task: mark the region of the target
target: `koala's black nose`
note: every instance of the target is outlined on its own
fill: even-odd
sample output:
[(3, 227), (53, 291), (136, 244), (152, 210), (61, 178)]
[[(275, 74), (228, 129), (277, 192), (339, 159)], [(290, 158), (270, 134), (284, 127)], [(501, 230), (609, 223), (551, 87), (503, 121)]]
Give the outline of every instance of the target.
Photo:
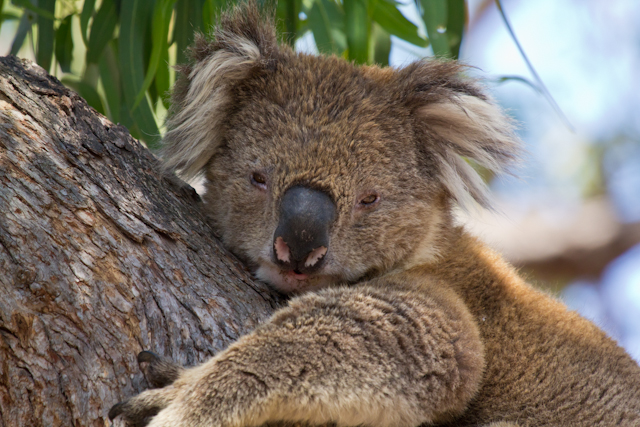
[(287, 190), (284, 194), (281, 201), (279, 222), (274, 235), (274, 257), (277, 264), (299, 273), (310, 273), (319, 268), (327, 252), (329, 245), (329, 235), (330, 227), (336, 216), (336, 207), (329, 195), (321, 191), (301, 186), (296, 186)]

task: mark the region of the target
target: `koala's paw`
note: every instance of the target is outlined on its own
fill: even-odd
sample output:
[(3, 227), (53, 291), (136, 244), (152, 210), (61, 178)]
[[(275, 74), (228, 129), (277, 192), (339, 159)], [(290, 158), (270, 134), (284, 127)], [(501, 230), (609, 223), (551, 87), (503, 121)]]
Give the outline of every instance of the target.
[(125, 401), (115, 404), (110, 410), (108, 414), (110, 420), (120, 417), (128, 427), (143, 427), (148, 425), (152, 418), (169, 405), (176, 397), (177, 391), (172, 385), (168, 387), (146, 391)]
[(140, 369), (148, 382), (154, 390), (149, 390), (127, 400), (116, 404), (110, 410), (108, 416), (112, 420), (119, 416), (128, 427), (142, 427), (147, 425), (153, 417), (172, 402), (177, 394), (177, 390), (171, 386), (185, 369), (160, 357), (151, 351), (143, 351), (138, 354), (137, 359)]
[(165, 387), (173, 383), (180, 375), (184, 370), (184, 368), (180, 366), (161, 358), (151, 351), (143, 351), (138, 354), (137, 359), (140, 368), (149, 384), (154, 388), (160, 388)]

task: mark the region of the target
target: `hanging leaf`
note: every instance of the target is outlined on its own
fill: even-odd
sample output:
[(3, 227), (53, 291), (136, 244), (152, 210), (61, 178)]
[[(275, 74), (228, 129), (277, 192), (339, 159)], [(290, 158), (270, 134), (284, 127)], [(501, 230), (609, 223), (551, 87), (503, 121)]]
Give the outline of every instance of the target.
[(2, 24), (6, 21), (13, 20), (17, 20), (21, 17), (17, 15), (12, 13), (5, 13), (3, 12), (4, 4), (4, 0), (0, 0), (0, 30), (2, 26)]
[(82, 13), (81, 11), (80, 18), (81, 36), (86, 47), (88, 47), (88, 33), (87, 35), (88, 27), (88, 23), (93, 14), (95, 6), (95, 0), (85, 0), (83, 6)]
[(105, 93), (106, 101), (106, 105), (108, 109), (110, 119), (115, 123), (121, 122), (121, 107), (122, 101), (121, 97), (120, 70), (118, 60), (112, 47), (117, 42), (113, 41), (108, 43), (98, 64), (99, 70), (100, 80)]
[(368, 0), (344, 0), (345, 22), (345, 30), (347, 38), (348, 52), (348, 59), (353, 60), (357, 63), (364, 64), (369, 62), (370, 23), (368, 9)]
[(32, 25), (35, 20), (35, 14), (29, 12), (25, 12), (22, 16), (19, 23), (18, 28), (15, 35), (13, 40), (12, 45), (10, 52), (11, 55), (17, 55), (25, 40), (27, 35), (30, 30)]
[(181, 0), (175, 4), (174, 34), (173, 34), (177, 49), (177, 63), (182, 64), (187, 62), (186, 53), (186, 49), (193, 43), (194, 37), (194, 33), (201, 30), (203, 24), (202, 13), (205, 2), (204, 0)]
[(372, 3), (372, 19), (376, 22), (387, 32), (417, 46), (424, 47), (428, 46), (428, 41), (420, 36), (418, 32), (418, 27), (410, 21), (402, 14), (398, 8), (398, 3), (388, 0), (378, 0)]
[(105, 47), (112, 38), (118, 21), (118, 16), (116, 6), (114, 0), (103, 0), (99, 10), (93, 20), (87, 48), (86, 59), (87, 63), (98, 63)]
[(39, 0), (38, 3), (41, 7), (41, 9), (49, 13), (51, 17), (40, 14), (37, 17), (38, 36), (36, 58), (37, 63), (46, 70), (50, 71), (53, 54), (55, 36), (53, 15), (55, 11), (55, 0)]
[(170, 100), (168, 95), (171, 87), (171, 78), (169, 60), (169, 54), (168, 49), (164, 49), (161, 53), (161, 57), (159, 62), (154, 81), (156, 91), (163, 105), (168, 110), (170, 106)]
[(62, 20), (60, 25), (56, 31), (55, 40), (55, 56), (63, 72), (67, 73), (71, 72), (71, 64), (73, 57), (73, 46), (74, 48), (71, 25), (71, 21), (74, 14), (70, 14)]
[(421, 6), (423, 19), (427, 28), (427, 32), (433, 51), (436, 56), (451, 56), (447, 32), (448, 16), (448, 9), (447, 0), (420, 0), (419, 5)]
[(448, 14), (447, 29), (446, 33), (448, 37), (448, 43), (451, 55), (456, 60), (459, 56), (459, 52), (463, 36), (466, 19), (466, 8), (464, 0), (449, 0), (448, 7)]
[(298, 35), (299, 25), (299, 14), (302, 6), (300, 0), (280, 0), (277, 4), (276, 12), (278, 21), (284, 25), (279, 25), (279, 29), (283, 35), (285, 40), (289, 45), (293, 46)]
[(378, 24), (374, 23), (372, 29), (372, 33), (374, 49), (374, 62), (382, 66), (389, 66), (389, 57), (391, 46), (391, 41), (390, 34)]
[(135, 109), (139, 104), (152, 83), (156, 74), (163, 52), (167, 51), (168, 47), (167, 35), (169, 31), (169, 27), (174, 5), (177, 0), (160, 0), (155, 4), (154, 13), (152, 21), (152, 48), (149, 62), (145, 77), (142, 86), (135, 99), (132, 108)]
[(0, 26), (3, 21), (18, 20), (20, 19), (20, 16), (12, 13), (0, 13)]
[(120, 36), (118, 42), (118, 49), (121, 72), (121, 80), (125, 103), (131, 119), (135, 125), (133, 130), (137, 137), (146, 141), (150, 148), (155, 147), (159, 134), (158, 128), (149, 100), (145, 98), (134, 108), (135, 99), (143, 84), (145, 74), (144, 65), (144, 34), (148, 29), (150, 18), (154, 4), (153, 0), (129, 0), (121, 4), (121, 15)]
[[(13, 0), (12, 3), (27, 10), (28, 10), (36, 15), (44, 17), (48, 19), (55, 20), (54, 13), (48, 9), (35, 6), (30, 0)], [(46, 2), (43, 0), (43, 4)]]
[[(318, 50), (322, 53), (340, 55), (343, 51), (334, 37), (332, 29), (332, 23), (325, 4), (327, 0), (315, 0), (308, 14), (308, 25), (312, 32)], [(341, 21), (344, 21), (344, 14), (342, 14)]]

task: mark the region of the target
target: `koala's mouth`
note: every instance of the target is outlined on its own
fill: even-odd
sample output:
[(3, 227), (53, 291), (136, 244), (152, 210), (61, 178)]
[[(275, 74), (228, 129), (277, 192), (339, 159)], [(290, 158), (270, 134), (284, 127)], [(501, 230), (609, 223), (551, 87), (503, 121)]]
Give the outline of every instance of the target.
[(332, 277), (323, 274), (315, 273), (303, 273), (298, 270), (293, 270), (283, 269), (271, 262), (261, 262), (258, 266), (254, 273), (256, 278), (267, 283), (280, 292), (288, 294), (293, 293), (299, 293), (322, 288), (331, 285), (333, 281)]
[(292, 270), (294, 271), (289, 271), (283, 272), (288, 276), (300, 281), (304, 280), (308, 280), (311, 276), (308, 274), (302, 273), (298, 270)]

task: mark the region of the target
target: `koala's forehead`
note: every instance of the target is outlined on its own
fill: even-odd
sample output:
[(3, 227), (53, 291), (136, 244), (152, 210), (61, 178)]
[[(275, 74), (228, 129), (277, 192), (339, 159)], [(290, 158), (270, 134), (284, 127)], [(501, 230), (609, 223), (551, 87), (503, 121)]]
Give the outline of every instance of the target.
[(334, 164), (346, 168), (362, 167), (366, 163), (408, 162), (404, 157), (411, 145), (412, 135), (408, 111), (403, 110), (400, 98), (394, 91), (394, 71), (375, 68), (360, 68), (339, 58), (292, 55), (276, 62), (275, 66), (257, 73), (236, 87), (236, 112), (229, 126), (229, 143), (240, 145), (244, 155), (285, 160), (293, 164), (332, 160)]

